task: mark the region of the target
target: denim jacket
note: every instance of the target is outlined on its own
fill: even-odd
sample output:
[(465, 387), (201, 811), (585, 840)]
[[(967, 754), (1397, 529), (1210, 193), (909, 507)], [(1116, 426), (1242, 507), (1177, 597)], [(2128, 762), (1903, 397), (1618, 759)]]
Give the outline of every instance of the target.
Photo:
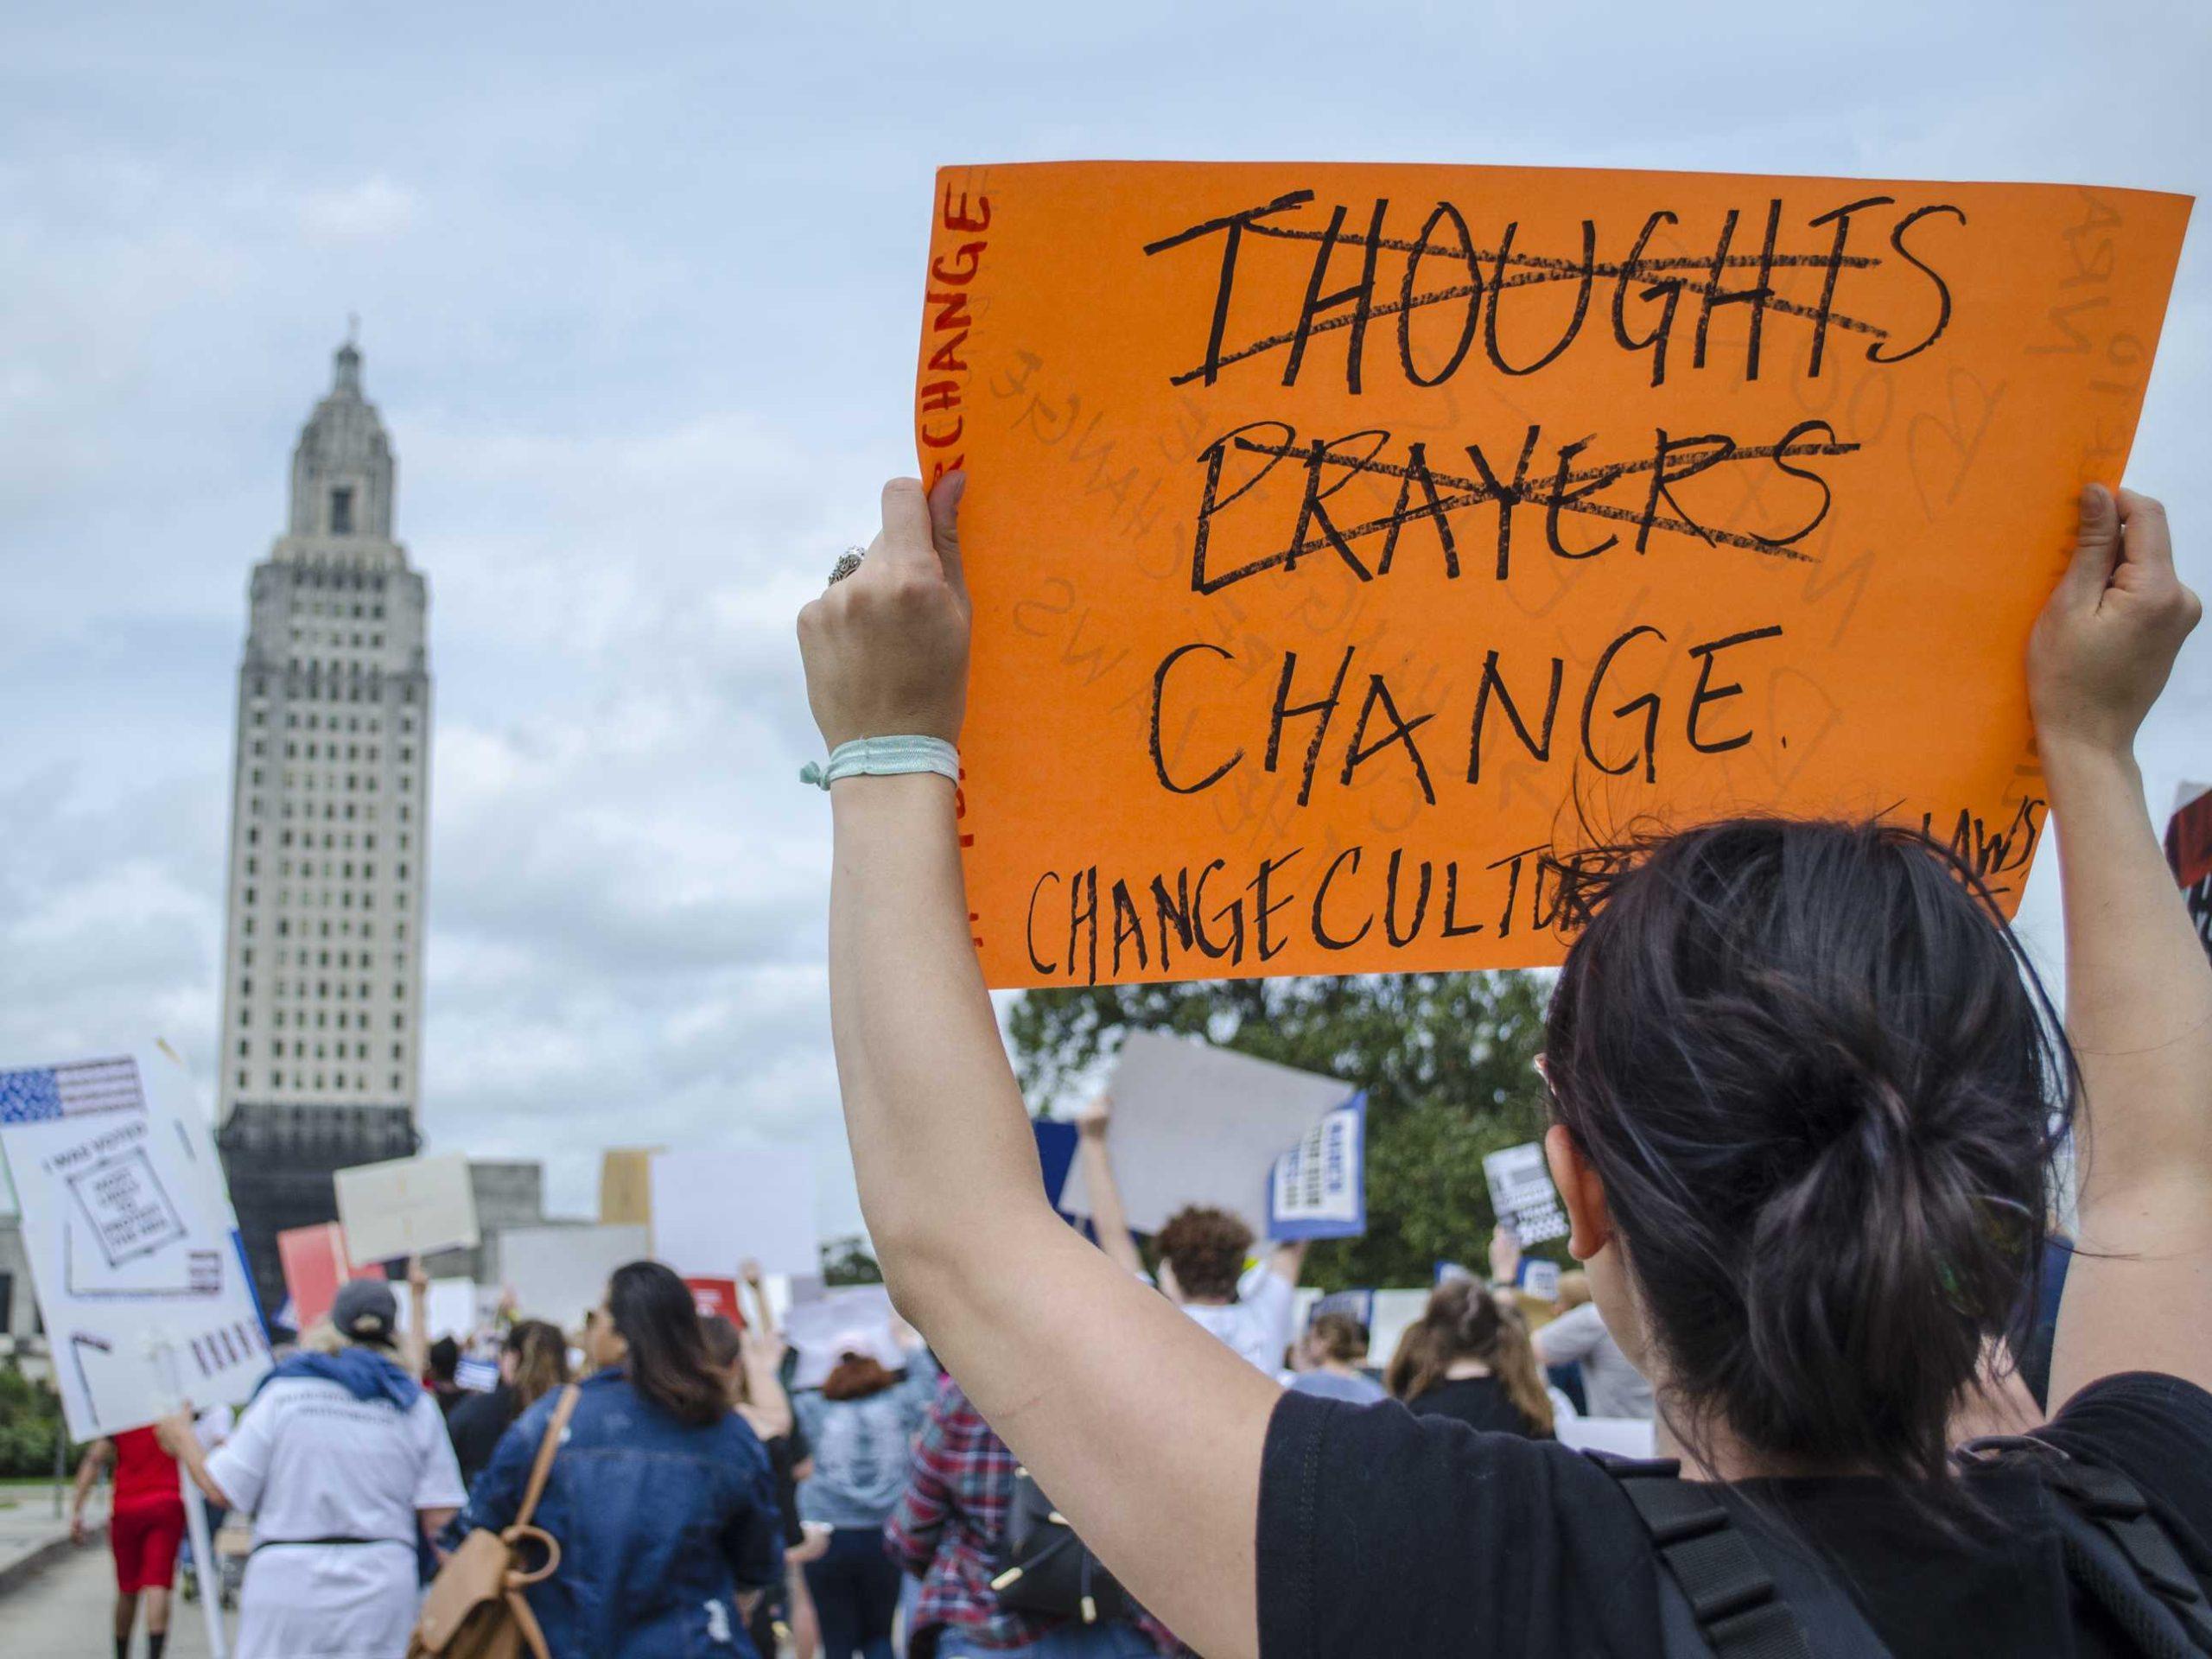
[[(767, 1456), (752, 1429), (733, 1412), (707, 1428), (684, 1425), (639, 1395), (620, 1372), (610, 1370), (586, 1379), (532, 1521), (561, 1545), (560, 1568), (526, 1592), (554, 1659), (757, 1659), (734, 1601), (738, 1591), (768, 1588), (781, 1580), (783, 1544), (775, 1487)], [(541, 1400), (508, 1429), (448, 1536), (454, 1541), (474, 1528), (500, 1529), (512, 1522), (558, 1392)]]
[(906, 1484), (914, 1440), (934, 1394), (938, 1378), (932, 1365), (924, 1361), (912, 1365), (901, 1381), (874, 1395), (855, 1400), (829, 1401), (817, 1390), (804, 1390), (792, 1396), (793, 1411), (811, 1449), (815, 1473), (799, 1490), (802, 1518), (842, 1529), (880, 1529), (895, 1509)]

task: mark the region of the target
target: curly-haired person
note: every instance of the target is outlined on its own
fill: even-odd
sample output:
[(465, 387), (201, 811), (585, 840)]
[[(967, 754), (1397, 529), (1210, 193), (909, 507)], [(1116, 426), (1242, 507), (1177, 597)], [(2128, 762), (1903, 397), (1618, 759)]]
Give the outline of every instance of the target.
[[(1170, 1217), (1153, 1239), (1159, 1261), (1158, 1287), (1198, 1324), (1271, 1378), (1283, 1373), (1295, 1318), (1295, 1291), (1305, 1255), (1305, 1241), (1278, 1243), (1263, 1262), (1246, 1268), (1255, 1236), (1241, 1217), (1216, 1207), (1190, 1205)], [(1144, 1276), (1142, 1262), (1128, 1229), (1105, 1141), (1111, 1103), (1102, 1097), (1080, 1120), (1078, 1149), (1100, 1249), (1134, 1274)]]

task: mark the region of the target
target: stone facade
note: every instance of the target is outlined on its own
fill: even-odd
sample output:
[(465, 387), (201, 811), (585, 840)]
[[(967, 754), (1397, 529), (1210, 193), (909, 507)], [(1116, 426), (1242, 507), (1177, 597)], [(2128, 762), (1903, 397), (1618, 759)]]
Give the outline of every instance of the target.
[(303, 429), (293, 457), (288, 526), (251, 578), (249, 625), (238, 679), (222, 1025), (218, 1047), (219, 1141), (265, 1306), (282, 1300), (272, 1237), (282, 1228), (329, 1218), (332, 1170), (414, 1151), (419, 1096), (421, 989), (432, 707), (427, 645), (428, 586), (392, 535), (396, 463), (379, 416), (361, 391), (361, 354), (350, 340), (335, 353), (334, 384)]
[(500, 1236), (506, 1229), (536, 1227), (545, 1224), (543, 1210), (543, 1166), (535, 1160), (471, 1160), (468, 1167), (481, 1243), (474, 1249), (439, 1252), (425, 1259), (425, 1270), (433, 1277), (469, 1277), (480, 1285), (494, 1286), (499, 1282), (499, 1252)]

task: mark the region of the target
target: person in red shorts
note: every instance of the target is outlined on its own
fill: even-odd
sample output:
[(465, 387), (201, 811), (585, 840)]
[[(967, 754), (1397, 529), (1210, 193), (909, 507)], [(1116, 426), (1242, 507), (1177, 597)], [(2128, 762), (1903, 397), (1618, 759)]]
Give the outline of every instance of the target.
[(116, 1659), (126, 1659), (141, 1598), (144, 1599), (148, 1636), (147, 1659), (162, 1659), (168, 1624), (171, 1586), (181, 1539), (186, 1529), (177, 1465), (160, 1446), (151, 1427), (139, 1427), (94, 1442), (86, 1453), (77, 1478), (71, 1516), (72, 1538), (80, 1544), (85, 1541), (84, 1506), (100, 1471), (111, 1463), (115, 1470), (109, 1531), (117, 1573), (118, 1594), (113, 1625)]

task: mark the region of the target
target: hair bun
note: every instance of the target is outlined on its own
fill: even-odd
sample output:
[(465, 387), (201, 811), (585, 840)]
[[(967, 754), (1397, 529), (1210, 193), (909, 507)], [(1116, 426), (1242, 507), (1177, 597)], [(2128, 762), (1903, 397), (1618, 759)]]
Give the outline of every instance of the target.
[(2050, 1158), (2070, 1109), (2070, 1058), (2033, 973), (1971, 871), (1925, 838), (1894, 825), (1730, 820), (1586, 861), (1586, 891), (1604, 896), (1569, 954), (1547, 1017), (1546, 1052), (1558, 1113), (1600, 1178), (1653, 1339), (1691, 1418), (1713, 1421), (1767, 1456), (1917, 1481), (1943, 1475), (1952, 1407), (1978, 1371), (1983, 1339), (2018, 1316), (2040, 1260)]

